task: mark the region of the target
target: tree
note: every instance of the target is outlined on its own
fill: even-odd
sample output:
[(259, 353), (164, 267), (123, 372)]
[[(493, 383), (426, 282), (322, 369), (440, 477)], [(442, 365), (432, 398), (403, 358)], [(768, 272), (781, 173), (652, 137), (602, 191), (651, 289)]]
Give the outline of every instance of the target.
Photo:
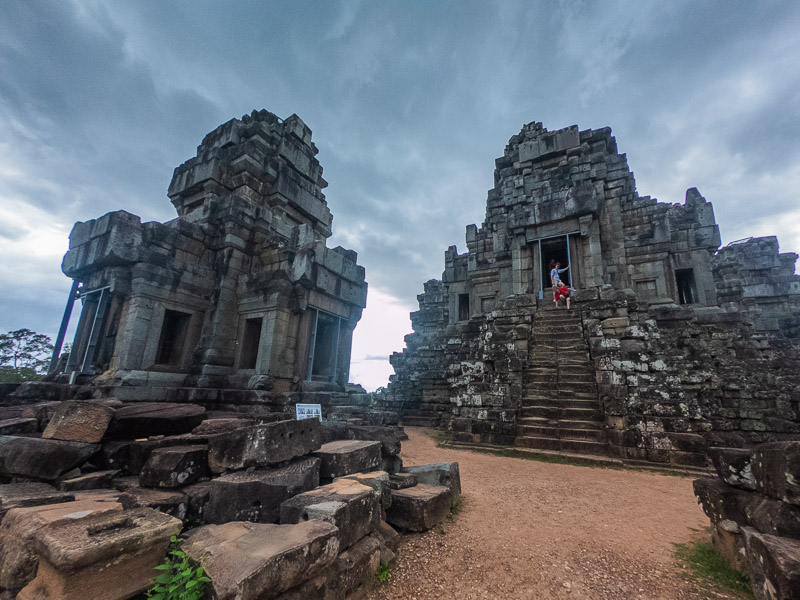
[(50, 338), (43, 334), (39, 334), (28, 329), (24, 328), (0, 335), (0, 382), (18, 382), (36, 380), (46, 373), (53, 348)]

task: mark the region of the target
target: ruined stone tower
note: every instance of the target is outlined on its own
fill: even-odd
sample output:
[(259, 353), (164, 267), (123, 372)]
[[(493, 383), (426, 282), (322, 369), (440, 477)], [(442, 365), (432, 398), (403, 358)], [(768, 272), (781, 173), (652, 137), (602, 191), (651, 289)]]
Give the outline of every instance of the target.
[[(283, 121), (265, 109), (225, 123), (204, 137), (196, 156), (175, 169), (168, 194), (179, 215), (169, 223), (143, 222), (136, 216), (120, 210), (74, 226), (62, 267), (65, 274), (80, 283), (81, 315), (70, 358), (62, 370), (74, 380), (124, 388), (124, 397), (142, 395), (151, 401), (171, 396), (169, 390), (198, 388), (270, 390), (276, 392), (303, 390), (342, 391), (348, 379), (352, 333), (365, 306), (367, 286), (363, 267), (357, 265), (355, 251), (325, 246), (333, 220), (322, 191), (326, 186), (310, 130), (296, 114)], [(221, 398), (196, 392), (189, 394), (195, 400)], [(237, 396), (231, 393), (227, 401), (235, 405)]]
[[(460, 255), (454, 245), (447, 249), (442, 279), (426, 281), (405, 350), (390, 357), (396, 372), (389, 385), (389, 399), (404, 414), (404, 422), (451, 427), (457, 441), (600, 454), (685, 464), (704, 464), (708, 445), (742, 446), (800, 433), (798, 385), (800, 381), (800, 278), (794, 274), (795, 254), (779, 254), (776, 238), (748, 239), (722, 248), (712, 206), (692, 187), (681, 204), (662, 203), (637, 193), (634, 177), (609, 128), (579, 131), (576, 125), (552, 133), (532, 122), (511, 138), (502, 157), (496, 160), (495, 185), (488, 193), (485, 223), (466, 227), (467, 252)], [(570, 267), (561, 277), (576, 290), (574, 311), (555, 311), (548, 272), (551, 260)]]

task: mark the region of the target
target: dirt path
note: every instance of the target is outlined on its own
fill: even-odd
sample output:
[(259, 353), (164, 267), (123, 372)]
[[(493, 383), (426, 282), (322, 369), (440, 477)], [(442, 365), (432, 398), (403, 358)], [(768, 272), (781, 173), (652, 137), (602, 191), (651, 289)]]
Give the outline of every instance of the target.
[(688, 541), (696, 529), (708, 527), (708, 520), (696, 503), (689, 478), (546, 463), (437, 447), (424, 429), (407, 428), (410, 439), (402, 444), (402, 457), (406, 465), (448, 461), (459, 461), (464, 502), (461, 513), (425, 534), (406, 536), (389, 583), (371, 594), (370, 600), (493, 599), (549, 599), (560, 598), (673, 600), (695, 598), (690, 586), (680, 578), (673, 554), (673, 543)]

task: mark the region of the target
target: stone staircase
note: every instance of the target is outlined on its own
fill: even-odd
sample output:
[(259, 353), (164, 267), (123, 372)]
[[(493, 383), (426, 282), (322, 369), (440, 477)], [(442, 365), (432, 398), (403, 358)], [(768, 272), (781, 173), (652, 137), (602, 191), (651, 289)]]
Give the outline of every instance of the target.
[(599, 403), (594, 364), (590, 359), (588, 346), (583, 336), (580, 312), (575, 309), (568, 311), (562, 306), (555, 310), (552, 301), (540, 301), (540, 308), (534, 318), (532, 343), (529, 350), (528, 365), (523, 376), (525, 390), (517, 422), (517, 436), (515, 442), (516, 447), (584, 454), (609, 455), (604, 433), (602, 412)]

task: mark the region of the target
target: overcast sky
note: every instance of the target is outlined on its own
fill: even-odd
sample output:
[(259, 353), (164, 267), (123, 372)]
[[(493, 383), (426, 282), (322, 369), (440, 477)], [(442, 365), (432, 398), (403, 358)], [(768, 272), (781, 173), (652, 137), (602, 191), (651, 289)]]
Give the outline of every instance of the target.
[(0, 331), (26, 327), (55, 336), (70, 284), (59, 268), (73, 223), (123, 208), (148, 220), (167, 221), (176, 215), (165, 194), (175, 166), (192, 157), (204, 135), (225, 121), (263, 107), (284, 118), (296, 112), (311, 128), (325, 175), (334, 231), (330, 244), (356, 249), (370, 285), (367, 309), (356, 333), (351, 379), (372, 388), (387, 382), (389, 353), (401, 349), (424, 280), (441, 277), (445, 247), (455, 243), (463, 253), (465, 225), (483, 221), (487, 190), (493, 185), (494, 160), (525, 122), (542, 121), (550, 131), (574, 124), (583, 129), (610, 126), (636, 177), (638, 192), (666, 202), (682, 202), (686, 188), (696, 186), (714, 206), (724, 243), (749, 236), (778, 234), (781, 250), (800, 252), (800, 1), (520, 1), (218, 2), (123, 2), (4, 0), (0, 18)]

